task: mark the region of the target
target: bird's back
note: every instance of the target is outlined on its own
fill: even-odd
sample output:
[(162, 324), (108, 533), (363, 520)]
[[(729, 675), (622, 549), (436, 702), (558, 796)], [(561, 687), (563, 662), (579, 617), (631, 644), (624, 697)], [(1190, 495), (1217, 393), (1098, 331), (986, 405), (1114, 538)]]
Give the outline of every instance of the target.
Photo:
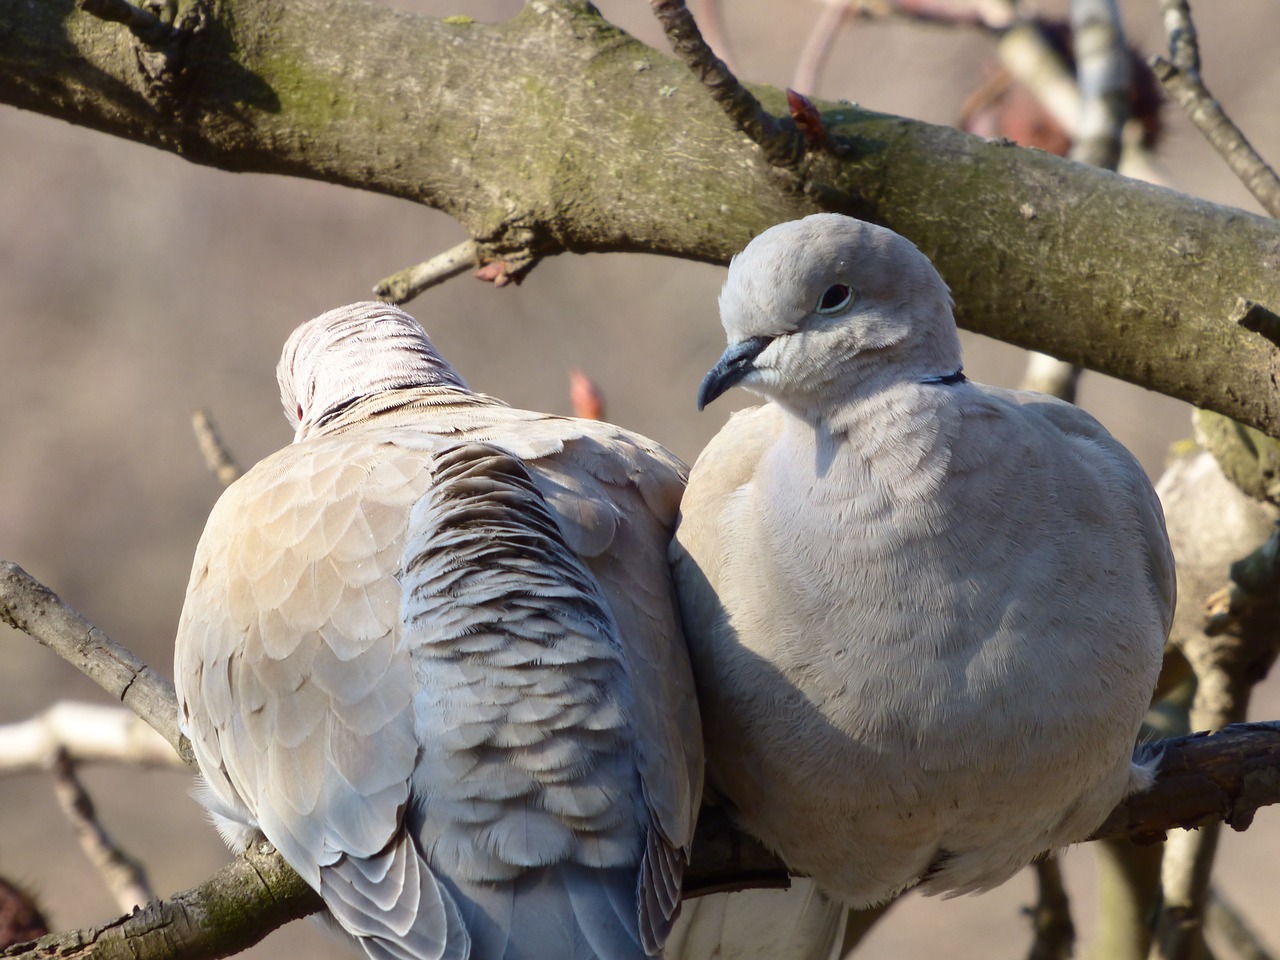
[(683, 483), (683, 467), (657, 446), (616, 428), (516, 411), (460, 389), (402, 389), (354, 403), (310, 436), (266, 459), (227, 491), (214, 510), (197, 552), (174, 663), (185, 723), (209, 786), (208, 805), (224, 817), (224, 834), (241, 841), (259, 826), (374, 957), (639, 958), (655, 953), (671, 925), (702, 783), (697, 711), (663, 551)]

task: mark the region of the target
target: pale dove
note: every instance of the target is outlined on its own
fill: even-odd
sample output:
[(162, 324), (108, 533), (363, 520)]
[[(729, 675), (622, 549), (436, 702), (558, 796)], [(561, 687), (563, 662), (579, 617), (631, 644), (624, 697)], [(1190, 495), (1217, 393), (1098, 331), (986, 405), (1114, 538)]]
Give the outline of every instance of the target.
[(673, 551), (678, 590), (702, 705), (708, 754), (708, 785), (732, 805), (741, 825), (847, 905), (873, 905), (917, 884), (927, 893), (979, 891), (997, 885), (1035, 857), (1086, 837), (1151, 771), (1132, 762), (1135, 739), (1156, 680), (1174, 603), (1173, 564), (1158, 500), (1137, 461), (1086, 412), (1045, 396), (978, 385), (964, 378), (948, 288), (914, 245), (888, 230), (839, 215), (821, 214), (768, 229), (733, 260), (719, 301), (730, 346), (700, 386), (700, 407), (738, 383), (769, 401), (733, 417), (701, 455), (690, 476)]
[(198, 548), (177, 639), (175, 672), (181, 715), (206, 783), (203, 797), (229, 844), (244, 845), (257, 827), (323, 898), (335, 919), (377, 960), (444, 958), (641, 958), (658, 954), (673, 922), (700, 797), (702, 765), (697, 707), (665, 555), (685, 474), (681, 462), (651, 442), (617, 427), (517, 410), (469, 390), (411, 317), (386, 304), (362, 303), (331, 311), (296, 330), (278, 367), (284, 405), (296, 428), (295, 443), (264, 460), (228, 489), (215, 506)]

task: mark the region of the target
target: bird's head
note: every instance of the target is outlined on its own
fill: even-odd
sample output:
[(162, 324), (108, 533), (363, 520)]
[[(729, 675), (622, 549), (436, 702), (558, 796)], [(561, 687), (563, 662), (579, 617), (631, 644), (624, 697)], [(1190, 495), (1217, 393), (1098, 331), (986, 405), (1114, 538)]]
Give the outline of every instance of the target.
[(960, 349), (947, 286), (928, 259), (910, 241), (887, 229), (839, 214), (818, 214), (772, 227), (755, 238), (732, 262), (718, 302), (728, 340), (728, 348), (700, 385), (699, 409), (736, 384), (792, 408), (826, 408), (887, 382), (909, 378), (920, 380), (954, 373), (961, 366)]
[(415, 319), (393, 305), (373, 301), (352, 304), (331, 310), (299, 326), (287, 340), (276, 372), (284, 410), (295, 430), (295, 442), (304, 438), (314, 429), (356, 401), (376, 393), (408, 387), (445, 385), (467, 390), (464, 380), (436, 350), (425, 332)]

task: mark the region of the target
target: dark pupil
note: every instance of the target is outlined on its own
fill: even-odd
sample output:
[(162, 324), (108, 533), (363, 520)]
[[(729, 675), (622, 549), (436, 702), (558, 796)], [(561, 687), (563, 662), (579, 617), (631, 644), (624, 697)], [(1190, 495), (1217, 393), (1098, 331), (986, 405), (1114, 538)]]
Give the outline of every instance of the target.
[(829, 287), (823, 295), (820, 304), (820, 309), (827, 310), (833, 309), (837, 307), (846, 300), (849, 294), (849, 287), (837, 284)]

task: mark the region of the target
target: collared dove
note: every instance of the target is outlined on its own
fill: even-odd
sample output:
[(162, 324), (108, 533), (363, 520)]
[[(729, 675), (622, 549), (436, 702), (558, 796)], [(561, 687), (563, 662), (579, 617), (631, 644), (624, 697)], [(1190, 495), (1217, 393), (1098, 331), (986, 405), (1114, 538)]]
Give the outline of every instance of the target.
[(839, 215), (821, 214), (769, 228), (733, 260), (719, 302), (729, 347), (700, 386), (699, 407), (738, 383), (768, 401), (733, 417), (703, 452), (692, 471), (671, 556), (704, 717), (709, 787), (731, 804), (742, 826), (846, 905), (874, 905), (916, 885), (928, 894), (976, 892), (996, 886), (1036, 857), (1086, 837), (1127, 793), (1149, 781), (1150, 768), (1133, 762), (1135, 739), (1157, 677), (1174, 604), (1173, 562), (1157, 497), (1137, 461), (1087, 413), (1050, 397), (980, 385), (965, 379), (948, 289), (929, 261), (910, 242), (888, 230)]
[(228, 844), (243, 847), (258, 829), (323, 898), (335, 920), (376, 960), (539, 958), (634, 960), (658, 954), (674, 920), (701, 792), (702, 761), (696, 700), (665, 555), (685, 475), (682, 463), (652, 442), (614, 426), (517, 410), (469, 390), (411, 317), (386, 304), (362, 303), (328, 312), (293, 332), (278, 368), (283, 402), (296, 430), (295, 442), (247, 471), (217, 502), (199, 545), (177, 637), (175, 673), (181, 716), (205, 781), (202, 797)]

